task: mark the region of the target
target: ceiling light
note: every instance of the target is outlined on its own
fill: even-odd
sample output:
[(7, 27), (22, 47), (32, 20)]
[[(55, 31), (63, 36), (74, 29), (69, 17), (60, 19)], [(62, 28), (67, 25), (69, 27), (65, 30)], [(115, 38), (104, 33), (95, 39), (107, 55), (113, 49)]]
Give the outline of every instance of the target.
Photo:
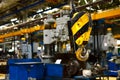
[(36, 13), (40, 13), (43, 12), (43, 9), (38, 9), (40, 10), (36, 11)]
[(49, 13), (52, 13), (59, 10), (58, 8), (56, 8), (43, 12), (47, 14)]
[(19, 23), (19, 20), (15, 21), (18, 23)]
[(17, 20), (17, 18), (14, 18), (10, 20), (12, 22)]
[(51, 7), (46, 7), (45, 10), (51, 9)]

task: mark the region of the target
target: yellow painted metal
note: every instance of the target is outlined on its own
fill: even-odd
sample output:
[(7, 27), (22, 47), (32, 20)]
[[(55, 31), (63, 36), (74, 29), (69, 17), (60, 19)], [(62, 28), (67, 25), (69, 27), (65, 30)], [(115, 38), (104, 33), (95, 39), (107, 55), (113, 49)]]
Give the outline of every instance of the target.
[(78, 18), (78, 22), (77, 20), (76, 23), (72, 26), (71, 30), (72, 30), (74, 36), (88, 21), (89, 21), (88, 14), (87, 13), (85, 14), (79, 19)]
[(113, 36), (115, 39), (119, 39), (120, 38), (120, 34), (117, 34)]
[(34, 26), (30, 28), (25, 28), (18, 31), (6, 33), (7, 34), (0, 35), (0, 39), (2, 40), (2, 39), (14, 36), (19, 36), (25, 34), (34, 32), (40, 30), (44, 30), (44, 26), (42, 25), (36, 25), (38, 26)]
[(4, 42), (4, 39), (0, 39), (0, 42)]
[(25, 41), (27, 39), (23, 37), (23, 38), (20, 39), (23, 41)]
[(89, 27), (87, 32), (84, 33), (75, 41), (77, 45), (82, 45), (84, 41), (88, 41), (90, 37), (90, 32), (91, 34), (92, 29), (93, 28)]
[[(92, 20), (97, 20), (103, 18), (113, 18), (117, 16), (120, 16), (120, 7), (116, 8), (108, 10), (107, 10), (100, 12), (97, 13), (95, 12), (91, 14)], [(26, 32), (25, 28), (23, 32), (21, 30), (13, 32), (10, 32), (6, 34), (0, 35), (0, 39), (6, 38), (9, 37), (21, 35), (26, 33), (30, 33), (34, 32), (38, 30), (44, 30), (44, 28), (45, 30), (44, 25), (40, 25), (39, 27), (37, 24), (37, 27), (35, 26), (31, 28), (28, 28)], [(115, 34), (115, 38), (120, 37), (120, 36), (116, 35)], [(75, 31), (74, 34), (76, 33)], [(54, 27), (55, 27), (55, 26), (54, 25)], [(74, 30), (75, 30), (75, 29), (74, 28)], [(77, 30), (77, 29), (76, 28), (76, 30)]]
[(112, 9), (111, 9), (100, 12), (96, 13), (97, 12), (92, 13), (92, 20), (97, 20), (103, 18), (113, 18), (119, 16), (120, 16), (120, 7)]
[(84, 45), (83, 45), (79, 48), (78, 48), (76, 52), (75, 51), (76, 57), (77, 59), (81, 61), (86, 61), (88, 59), (89, 55), (87, 52), (83, 57), (82, 54), (84, 47)]

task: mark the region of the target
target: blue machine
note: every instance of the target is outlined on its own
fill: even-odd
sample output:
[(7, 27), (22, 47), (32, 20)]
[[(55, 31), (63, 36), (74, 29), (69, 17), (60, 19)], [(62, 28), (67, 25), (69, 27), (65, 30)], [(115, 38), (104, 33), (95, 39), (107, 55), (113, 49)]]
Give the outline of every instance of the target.
[(108, 71), (109, 69), (108, 74), (110, 76), (118, 76), (118, 70), (120, 70), (120, 65), (119, 67), (120, 64), (116, 64), (115, 62), (110, 62), (109, 60), (114, 56), (120, 56), (118, 55), (114, 55), (110, 52), (111, 53), (107, 53), (107, 57), (108, 63), (107, 62), (108, 66)]
[(63, 76), (63, 65), (59, 64), (51, 64), (47, 63), (46, 65), (45, 63), (45, 80), (62, 80)]
[(9, 61), (8, 59), (9, 70), (10, 78), (8, 79), (13, 80), (28, 80), (28, 78), (34, 78), (38, 80), (62, 80), (63, 76), (63, 65), (61, 64), (53, 64), (45, 63), (47, 64), (41, 63), (41, 60), (39, 59), (10, 59)]
[(39, 79), (37, 80), (42, 80), (44, 77), (44, 64), (40, 62), (42, 60), (38, 59), (10, 59), (9, 61), (8, 59), (9, 71), (10, 76), (9, 79), (12, 80), (28, 80), (29, 77)]
[(63, 80), (61, 79), (69, 80), (73, 80), (73, 79), (74, 78), (74, 80), (80, 80), (80, 79), (85, 80), (93, 80), (96, 78), (88, 78), (77, 76), (75, 77), (69, 78), (65, 78), (64, 73), (64, 65), (60, 64), (45, 63), (41, 63), (41, 60), (39, 59), (12, 59), (8, 60), (9, 69), (9, 73), (10, 75), (9, 80), (28, 80), (28, 78), (35, 78), (37, 80)]

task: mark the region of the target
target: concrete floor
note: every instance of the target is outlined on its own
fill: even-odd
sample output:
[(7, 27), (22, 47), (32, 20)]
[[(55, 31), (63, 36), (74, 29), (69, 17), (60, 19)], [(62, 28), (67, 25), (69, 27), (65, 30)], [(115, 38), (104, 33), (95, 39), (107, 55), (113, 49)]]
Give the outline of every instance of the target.
[[(116, 77), (109, 77), (109, 80), (116, 80)], [(105, 79), (101, 78), (103, 80), (108, 80), (108, 78), (106, 77), (103, 78)], [(100, 80), (98, 77), (97, 80)]]
[[(5, 80), (5, 74), (0, 74), (0, 80)], [(116, 80), (116, 77), (109, 77), (109, 80)], [(107, 77), (104, 77), (104, 79), (102, 78), (100, 79), (104, 80), (108, 80)], [(99, 78), (95, 79), (98, 80), (99, 80)]]

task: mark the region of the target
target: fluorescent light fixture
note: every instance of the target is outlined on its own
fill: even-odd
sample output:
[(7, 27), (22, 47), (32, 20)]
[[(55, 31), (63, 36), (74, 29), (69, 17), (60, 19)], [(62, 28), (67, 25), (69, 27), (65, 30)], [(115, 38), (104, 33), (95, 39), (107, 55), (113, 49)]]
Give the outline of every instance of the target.
[(18, 20), (16, 19), (18, 18), (15, 18), (11, 19), (11, 22)]
[(21, 21), (18, 20), (15, 22), (19, 23)]
[(7, 26), (2, 25), (4, 26), (0, 26), (0, 29), (2, 29), (6, 27)]
[[(85, 0), (83, 1), (87, 4), (89, 4), (90, 1)], [(92, 2), (98, 1), (96, 0), (92, 0)]]
[(51, 9), (51, 7), (46, 7), (45, 10)]
[(38, 13), (42, 12), (44, 10), (42, 9), (37, 10), (39, 11), (35, 11)]
[(58, 11), (60, 9), (57, 8), (55, 8), (51, 10), (55, 11)]
[(15, 50), (13, 49), (9, 49), (8, 52), (13, 52)]
[(4, 29), (8, 27), (10, 25), (8, 24), (3, 24), (5, 25), (1, 25), (0, 28), (0, 29)]
[(57, 8), (56, 8), (43, 12), (47, 14), (50, 13), (60, 10)]
[(86, 7), (87, 10), (95, 10), (91, 7)]

